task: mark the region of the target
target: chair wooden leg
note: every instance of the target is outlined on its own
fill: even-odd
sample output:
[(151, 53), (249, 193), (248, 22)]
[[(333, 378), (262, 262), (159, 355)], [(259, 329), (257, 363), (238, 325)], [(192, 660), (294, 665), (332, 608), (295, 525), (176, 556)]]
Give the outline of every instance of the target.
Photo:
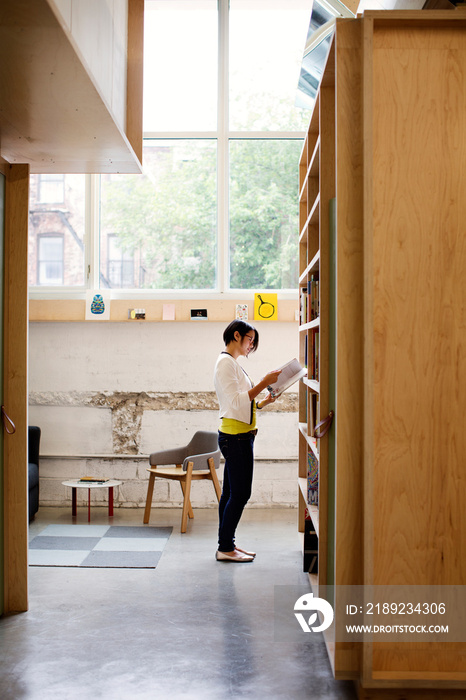
[(215, 467), (215, 463), (213, 458), (209, 458), (208, 462), (211, 475), (211, 478), (213, 482), (218, 501), (220, 501), (221, 495), (221, 489), (219, 481), (217, 475)]
[(185, 533), (187, 528), (188, 513), (190, 504), (190, 494), (191, 482), (193, 467), (193, 462), (188, 462), (186, 473), (186, 479), (184, 485), (184, 499), (182, 515), (181, 528), (181, 533)]
[(145, 510), (144, 514), (143, 523), (145, 524), (149, 523), (150, 514), (154, 487), (155, 475), (153, 472), (150, 472), (148, 486)]
[[(191, 504), (189, 498), (188, 501), (188, 515), (190, 519), (194, 519), (194, 515)], [(185, 497), (185, 491), (186, 489), (184, 480), (180, 480), (180, 485), (183, 493), (183, 497)]]

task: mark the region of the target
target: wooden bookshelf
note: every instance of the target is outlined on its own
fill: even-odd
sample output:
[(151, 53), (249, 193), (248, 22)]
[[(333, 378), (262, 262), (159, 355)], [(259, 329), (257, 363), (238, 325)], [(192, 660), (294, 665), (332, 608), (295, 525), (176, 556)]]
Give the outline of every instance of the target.
[[(309, 532), (318, 539), (318, 567), (309, 577), (313, 592), (330, 600), (335, 612), (335, 631), (344, 623), (340, 600), (345, 587), (462, 585), (466, 579), (466, 514), (460, 505), (466, 501), (464, 470), (466, 395), (460, 388), (466, 378), (466, 326), (464, 322), (466, 251), (463, 223), (466, 215), (464, 152), (457, 144), (466, 143), (466, 16), (462, 11), (371, 11), (358, 18), (338, 21), (299, 162), (299, 259), (300, 289), (307, 288), (312, 274), (319, 276), (319, 313), (316, 319), (301, 315), (299, 329), (300, 360), (309, 364), (310, 350), (318, 332), (317, 373), (300, 382), (298, 500), (304, 571), (309, 561)], [(335, 678), (356, 680), (359, 700), (466, 697), (466, 644), (461, 642), (379, 642), (368, 638), (362, 643), (342, 640), (337, 633), (324, 633), (328, 654)], [(308, 456), (318, 464), (317, 503), (309, 503)], [(319, 439), (313, 437), (315, 424), (333, 412), (331, 429)]]

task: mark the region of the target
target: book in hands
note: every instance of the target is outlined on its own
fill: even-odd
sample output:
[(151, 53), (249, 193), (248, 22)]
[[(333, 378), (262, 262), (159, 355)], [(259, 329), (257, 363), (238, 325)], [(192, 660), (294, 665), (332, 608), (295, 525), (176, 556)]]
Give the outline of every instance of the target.
[(278, 368), (281, 372), (276, 382), (267, 386), (267, 388), (274, 399), (279, 396), (289, 387), (307, 374), (307, 370), (303, 367), (297, 359), (293, 359), (281, 367)]

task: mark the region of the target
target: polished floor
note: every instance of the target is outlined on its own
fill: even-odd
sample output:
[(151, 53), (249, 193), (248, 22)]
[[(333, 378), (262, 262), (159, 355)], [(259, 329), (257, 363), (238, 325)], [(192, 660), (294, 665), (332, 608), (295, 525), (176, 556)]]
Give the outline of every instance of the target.
[[(353, 700), (355, 696), (351, 683), (333, 680), (321, 634), (289, 636), (279, 619), (281, 615), (294, 625), (293, 609), (278, 612), (277, 603), (281, 594), (307, 589), (306, 577), (301, 571), (295, 511), (284, 509), (246, 509), (238, 531), (237, 544), (258, 551), (255, 562), (238, 564), (215, 561), (216, 537), (216, 510), (197, 510), (184, 535), (179, 532), (180, 510), (162, 509), (152, 511), (151, 525), (173, 525), (173, 530), (156, 569), (88, 569), (45, 567), (29, 567), (29, 611), (0, 619), (0, 697), (5, 700), (205, 700), (225, 700), (230, 698), (279, 700)], [(70, 509), (41, 508), (30, 528), (31, 538), (51, 523), (71, 523)], [(112, 524), (142, 524), (142, 510), (117, 509)], [(110, 522), (105, 508), (93, 508), (92, 523)], [(77, 516), (76, 523), (88, 522), (85, 508)]]

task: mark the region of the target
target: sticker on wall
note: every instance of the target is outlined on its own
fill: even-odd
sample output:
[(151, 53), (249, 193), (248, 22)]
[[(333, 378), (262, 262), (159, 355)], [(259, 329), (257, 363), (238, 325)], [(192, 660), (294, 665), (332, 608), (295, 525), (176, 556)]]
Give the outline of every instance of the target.
[(277, 320), (278, 316), (278, 308), (277, 293), (256, 293), (254, 299), (254, 320)]
[(236, 307), (236, 318), (237, 320), (248, 321), (248, 305), (246, 304), (237, 304)]
[(111, 299), (109, 294), (101, 291), (102, 290), (87, 290), (86, 295), (86, 314), (85, 316), (86, 320), (96, 320), (101, 321), (110, 319), (110, 303)]

